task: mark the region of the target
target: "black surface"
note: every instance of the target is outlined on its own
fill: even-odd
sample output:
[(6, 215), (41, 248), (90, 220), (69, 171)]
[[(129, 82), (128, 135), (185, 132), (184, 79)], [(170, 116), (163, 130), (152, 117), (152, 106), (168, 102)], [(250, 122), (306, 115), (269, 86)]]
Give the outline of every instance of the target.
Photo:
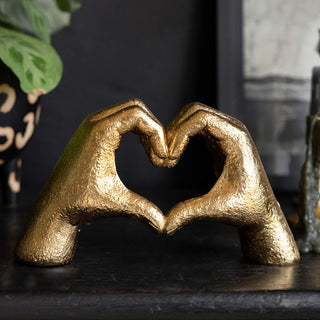
[[(35, 193), (23, 197), (21, 209), (1, 210), (0, 225), (1, 244), (0, 271), (0, 319), (72, 319), (142, 319), (146, 318), (183, 319), (316, 319), (320, 317), (320, 255), (304, 255), (300, 265), (288, 267), (272, 267), (250, 264), (243, 261), (236, 230), (227, 226), (210, 223), (194, 223), (168, 238), (153, 235), (145, 225), (124, 218), (103, 220), (84, 226), (81, 232), (77, 251), (72, 263), (63, 267), (41, 268), (19, 265), (14, 262), (12, 251)], [(144, 190), (143, 194), (151, 196), (164, 212), (178, 199), (188, 196), (188, 192), (170, 190), (165, 199), (157, 192)], [(285, 212), (293, 212), (292, 195), (279, 198)]]

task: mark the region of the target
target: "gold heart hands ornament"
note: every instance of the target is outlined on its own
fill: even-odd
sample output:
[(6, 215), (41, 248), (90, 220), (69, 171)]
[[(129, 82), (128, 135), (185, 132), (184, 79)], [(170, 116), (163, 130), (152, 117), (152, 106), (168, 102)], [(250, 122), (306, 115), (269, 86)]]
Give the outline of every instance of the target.
[[(141, 100), (133, 99), (89, 115), (82, 123), (71, 139), (55, 167), (51, 176), (36, 200), (30, 220), (16, 249), (16, 256), (19, 261), (38, 266), (63, 265), (71, 261), (74, 254), (81, 225), (88, 222), (111, 216), (125, 216), (137, 219), (148, 224), (157, 233), (172, 234), (181, 227), (196, 219), (208, 219), (238, 227), (244, 257), (254, 262), (272, 265), (289, 265), (298, 263), (300, 257), (295, 241), (272, 190), (255, 146), (245, 126), (238, 120), (200, 103), (188, 104), (169, 125), (165, 131), (163, 127)], [(225, 158), (221, 175), (210, 191), (205, 195), (182, 202), (173, 207), (165, 217), (154, 204), (125, 187), (117, 173), (115, 159), (115, 152), (119, 146), (122, 135), (130, 131), (137, 132), (147, 153), (154, 165), (172, 167), (177, 164), (191, 137), (198, 134), (203, 134), (213, 148), (218, 148)]]

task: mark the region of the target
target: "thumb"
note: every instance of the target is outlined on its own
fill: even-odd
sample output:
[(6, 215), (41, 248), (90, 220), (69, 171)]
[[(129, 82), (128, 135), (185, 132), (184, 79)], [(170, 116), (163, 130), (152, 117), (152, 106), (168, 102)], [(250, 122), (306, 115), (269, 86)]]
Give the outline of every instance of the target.
[(128, 189), (124, 189), (122, 194), (118, 210), (125, 216), (136, 219), (147, 224), (152, 229), (159, 233), (163, 231), (165, 223), (165, 218), (160, 209), (154, 204), (145, 198), (135, 193)]
[(164, 233), (171, 235), (181, 228), (185, 225), (191, 222), (196, 219), (203, 217), (203, 197), (198, 197), (181, 202), (174, 206), (169, 212), (166, 217), (166, 221), (164, 229)]

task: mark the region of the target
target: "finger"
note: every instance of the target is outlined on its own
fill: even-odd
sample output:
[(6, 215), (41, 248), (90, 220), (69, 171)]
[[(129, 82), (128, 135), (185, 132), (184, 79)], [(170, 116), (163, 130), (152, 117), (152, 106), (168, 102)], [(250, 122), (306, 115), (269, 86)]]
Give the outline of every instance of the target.
[(209, 111), (211, 108), (205, 105), (198, 102), (192, 102), (194, 103), (190, 103), (184, 106), (177, 116), (175, 117), (167, 127), (168, 131), (170, 130), (174, 130), (177, 126), (179, 126), (181, 122), (182, 122), (192, 114), (200, 110), (205, 111)]
[(183, 122), (178, 126), (174, 129), (176, 130), (172, 132), (171, 141), (169, 147), (169, 159), (174, 160), (180, 158), (186, 147), (189, 141), (190, 137), (191, 137), (203, 131), (207, 124), (207, 114), (203, 111), (198, 111)]
[(199, 102), (193, 102), (184, 106), (177, 116), (171, 122), (167, 127), (166, 130), (170, 131), (172, 130), (174, 131), (176, 127), (180, 125), (185, 119), (189, 117), (193, 114), (198, 111), (205, 111), (209, 112), (214, 109)]
[(158, 167), (162, 167), (165, 166), (166, 157), (165, 159), (158, 156), (156, 154), (153, 149), (151, 144), (149, 138), (143, 135), (140, 135), (140, 140), (145, 149), (146, 152), (149, 158), (154, 165)]
[(194, 218), (192, 207), (192, 206), (187, 205), (188, 201), (183, 202), (179, 203), (172, 208), (166, 216), (166, 221), (164, 229), (164, 233), (171, 235), (181, 228), (185, 225), (191, 222)]
[[(186, 147), (191, 137), (195, 135), (200, 133), (204, 133), (204, 129), (206, 126), (206, 116), (207, 112), (202, 110), (198, 111), (186, 118), (186, 114), (189, 114), (189, 110), (191, 105), (186, 106), (180, 114), (180, 118), (176, 117), (175, 123), (171, 124), (167, 129), (167, 141), (169, 145), (169, 157), (165, 161), (165, 166), (169, 168), (175, 166), (178, 162)], [(182, 118), (184, 121), (181, 121)]]
[(238, 194), (230, 194), (230, 187), (233, 188), (224, 177), (220, 178), (219, 179), (210, 191), (205, 195), (182, 202), (173, 207), (166, 216), (166, 221), (164, 229), (164, 232), (168, 234), (172, 234), (185, 225), (197, 220), (204, 220), (209, 219), (216, 222), (238, 226), (238, 227), (254, 223), (255, 221), (251, 215), (245, 216), (241, 214), (246, 206), (245, 202), (241, 201)]
[(215, 213), (214, 203), (210, 206), (209, 206), (205, 196), (195, 198), (179, 203), (170, 210), (166, 217), (166, 221), (164, 229), (164, 232), (170, 235), (177, 231), (185, 225), (190, 223), (195, 220), (199, 219), (203, 219), (213, 217)]
[(142, 100), (138, 99), (134, 98), (136, 99), (131, 99), (102, 110), (100, 110), (88, 116), (91, 122), (94, 122), (102, 120), (115, 114), (123, 110), (134, 106), (139, 107), (147, 113), (152, 119), (160, 124), (160, 123), (150, 110), (145, 105)]
[(191, 104), (186, 104), (177, 115), (169, 124), (166, 128), (167, 139), (169, 142), (169, 136), (172, 131), (174, 131), (174, 130), (177, 125), (181, 120), (179, 119), (182, 119), (185, 113), (189, 108)]
[[(157, 156), (161, 158), (166, 158), (168, 155), (168, 151), (165, 134), (164, 128), (147, 113), (139, 107), (135, 106), (124, 109), (108, 118), (108, 122), (112, 123), (112, 129), (117, 130), (120, 135), (122, 135), (130, 131), (135, 132), (149, 140), (151, 147)], [(146, 150), (147, 152), (150, 150)]]
[[(156, 166), (160, 167), (164, 166), (165, 160), (157, 155), (154, 151), (150, 143), (150, 140), (145, 137), (146, 136), (141, 135), (140, 138), (141, 141), (152, 163)], [(139, 104), (139, 105), (145, 112), (149, 114), (151, 118), (160, 125), (162, 129), (162, 131), (165, 134), (163, 127), (156, 117), (153, 114), (146, 106), (141, 100), (137, 99), (134, 100), (138, 100)]]
[[(154, 230), (161, 233), (164, 228), (165, 223), (165, 219), (160, 209), (154, 204), (143, 197), (137, 194), (123, 186), (121, 196), (119, 200), (115, 202), (115, 206), (113, 210), (118, 216), (119, 212), (121, 215), (136, 219), (147, 224)], [(107, 206), (110, 207), (110, 203), (108, 202)]]
[[(72, 225), (78, 225), (84, 222), (88, 222), (100, 219), (104, 217), (127, 217), (135, 219), (145, 223), (158, 232), (162, 232), (165, 223), (165, 219), (160, 209), (154, 204), (143, 197), (130, 190), (124, 185), (119, 176), (115, 175), (113, 177), (109, 177), (106, 182), (96, 189), (98, 192), (93, 193), (92, 195), (79, 204), (77, 206), (78, 210), (74, 216), (71, 211), (68, 209), (69, 214), (68, 219)], [(79, 214), (79, 211), (84, 214)]]
[(161, 130), (163, 137), (163, 138), (165, 141), (165, 156), (164, 158), (162, 153), (162, 155), (158, 155), (155, 151), (152, 145), (152, 142), (149, 137), (143, 134), (139, 134), (140, 140), (149, 158), (154, 165), (160, 167), (164, 166), (164, 161), (168, 156), (168, 149), (165, 134), (165, 132), (162, 126), (161, 125)]
[[(138, 134), (146, 137), (144, 146), (147, 147), (150, 142), (150, 148), (146, 148), (149, 153), (153, 150), (158, 157), (163, 158), (167, 157), (168, 152), (165, 134), (163, 127), (141, 101), (135, 99), (121, 104), (94, 114), (89, 117), (90, 122), (98, 123), (99, 126), (119, 133), (120, 136), (130, 131), (138, 132)], [(114, 145), (117, 146), (118, 142)]]
[(172, 135), (176, 128), (180, 126), (185, 120), (194, 114), (199, 111), (204, 111), (212, 114), (213, 116), (220, 117), (222, 121), (224, 120), (228, 123), (232, 124), (236, 127), (242, 128), (245, 127), (240, 121), (215, 109), (198, 102), (194, 102), (189, 104), (184, 107), (178, 115), (169, 125), (166, 129), (167, 137), (168, 142), (170, 143), (171, 141)]
[(177, 122), (175, 127), (171, 134), (171, 140), (169, 144), (169, 158), (173, 160), (179, 159), (188, 144), (190, 137), (200, 133), (214, 138), (224, 154), (228, 156), (240, 154), (245, 150), (251, 149), (252, 152), (255, 148), (251, 138), (245, 126), (238, 121), (234, 119), (234, 121), (225, 117), (221, 118), (220, 113), (216, 110), (212, 109), (209, 111), (204, 109), (200, 109), (187, 118), (185, 113), (183, 117), (184, 121)]
[[(109, 127), (111, 131), (116, 130), (120, 135), (132, 130), (139, 133), (141, 141), (149, 157), (155, 166), (162, 166), (163, 161), (162, 159), (167, 157), (168, 151), (164, 129), (160, 123), (152, 113), (140, 99), (132, 99), (106, 109), (99, 111), (91, 115), (86, 119), (90, 122), (105, 128)], [(117, 149), (121, 137), (117, 137), (113, 146)]]
[[(140, 99), (131, 99), (133, 100), (126, 101), (115, 107), (114, 106), (113, 114), (122, 110), (126, 109), (130, 107), (135, 106), (139, 107), (144, 111), (157, 123), (162, 127), (161, 123), (158, 120), (153, 114)], [(155, 153), (150, 143), (150, 140), (145, 136), (141, 135), (140, 138), (141, 142), (143, 145), (149, 157), (153, 164), (159, 167), (163, 166), (164, 164), (164, 160)], [(163, 127), (162, 130), (163, 132)]]

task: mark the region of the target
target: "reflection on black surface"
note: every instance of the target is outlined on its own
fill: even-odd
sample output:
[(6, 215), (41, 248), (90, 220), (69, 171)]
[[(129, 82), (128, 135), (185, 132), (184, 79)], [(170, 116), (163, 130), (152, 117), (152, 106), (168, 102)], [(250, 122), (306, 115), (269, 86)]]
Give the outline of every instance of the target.
[(67, 266), (60, 268), (35, 268), (28, 266), (23, 266), (16, 263), (14, 257), (14, 248), (20, 236), (23, 229), (23, 225), (27, 216), (27, 212), (20, 209), (10, 208), (12, 209), (4, 209), (1, 217), (0, 234), (1, 247), (0, 266), (0, 290), (15, 291), (21, 291), (26, 292), (41, 289), (44, 284), (54, 290), (60, 287), (60, 281), (69, 280), (75, 276), (77, 269), (73, 266)]
[(51, 279), (65, 279), (67, 280), (76, 277), (78, 273), (78, 269), (72, 264), (68, 264), (68, 265), (60, 267), (55, 267), (41, 268), (41, 274), (42, 274), (44, 278)]

